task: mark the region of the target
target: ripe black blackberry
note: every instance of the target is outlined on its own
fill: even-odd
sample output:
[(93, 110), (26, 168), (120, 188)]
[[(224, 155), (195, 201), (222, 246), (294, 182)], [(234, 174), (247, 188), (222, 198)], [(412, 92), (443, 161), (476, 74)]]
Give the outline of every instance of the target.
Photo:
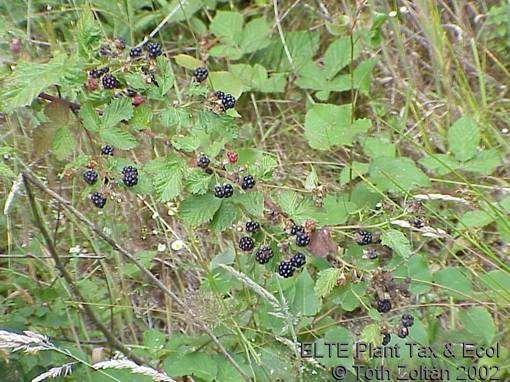
[(260, 225), (258, 222), (252, 221), (248, 221), (247, 223), (246, 221), (245, 228), (246, 232), (252, 233), (256, 232), (260, 229)]
[(303, 226), (294, 224), (291, 228), (290, 233), (293, 236), (298, 234), (299, 233), (304, 233), (304, 228)]
[(234, 191), (234, 189), (232, 185), (227, 183), (228, 184), (224, 184), (223, 187), (225, 195), (224, 197), (227, 198), (232, 196)]
[(225, 97), (225, 93), (222, 91), (215, 91), (214, 95), (220, 100), (221, 100)]
[(424, 227), (425, 225), (425, 220), (421, 217), (417, 217), (412, 220), (412, 224), (415, 228), (420, 229)]
[(162, 55), (162, 48), (160, 43), (156, 42), (149, 42), (145, 46), (150, 58), (155, 58), (161, 55)]
[(266, 245), (262, 245), (256, 252), (255, 254), (256, 260), (259, 264), (266, 264), (273, 257), (273, 253), (271, 248), (270, 247)]
[(309, 245), (310, 243), (310, 236), (303, 232), (299, 232), (301, 233), (296, 234), (296, 240), (295, 238), (296, 245), (300, 246), (301, 247), (305, 247)]
[(223, 186), (221, 185), (216, 185), (214, 188), (214, 196), (218, 198), (224, 198), (225, 196), (225, 191)]
[(103, 208), (106, 203), (106, 199), (103, 195), (98, 192), (95, 192), (90, 195), (90, 199), (94, 205), (98, 208)]
[(123, 182), (127, 187), (131, 187), (135, 186), (138, 182), (138, 171), (135, 167), (131, 166), (127, 166), (123, 168), (122, 172), (123, 176), (122, 178)]
[(247, 175), (243, 177), (241, 185), (242, 189), (245, 190), (250, 189), (254, 187), (256, 183), (253, 176), (251, 175)]
[(391, 309), (391, 301), (388, 299), (378, 299), (377, 302), (377, 310), (381, 313), (386, 313), (390, 311)]
[(85, 182), (91, 185), (95, 183), (97, 183), (96, 182), (98, 178), (98, 174), (95, 170), (91, 169), (87, 169), (84, 173), (83, 176), (83, 180), (84, 178)]
[(210, 159), (206, 156), (205, 155), (201, 155), (197, 160), (197, 166), (204, 169), (208, 167), (210, 163)]
[(135, 47), (130, 49), (130, 53), (129, 54), (131, 58), (137, 58), (142, 56), (143, 51), (141, 47)]
[(383, 334), (382, 346), (384, 346), (388, 345), (391, 340), (391, 336), (390, 333), (387, 332)]
[(102, 84), (105, 89), (114, 89), (118, 87), (119, 86), (119, 82), (118, 81), (113, 75), (109, 74), (106, 74), (102, 79)]
[(294, 268), (291, 263), (290, 261), (281, 261), (278, 267), (278, 274), (283, 277), (286, 278), (290, 277), (292, 276), (294, 272)]
[(410, 314), (408, 313), (404, 313), (401, 318), (401, 320), (402, 326), (407, 328), (411, 327), (414, 323), (414, 317)]
[(406, 327), (403, 326), (398, 329), (398, 335), (400, 338), (404, 338), (408, 336), (409, 332), (409, 329)]
[(208, 75), (208, 69), (205, 67), (198, 67), (193, 71), (193, 75), (197, 81), (198, 82), (202, 82), (207, 79)]
[(114, 150), (114, 148), (112, 146), (108, 145), (103, 145), (101, 149), (101, 154), (104, 155), (113, 156)]
[(247, 236), (243, 236), (245, 237), (241, 237), (239, 241), (239, 248), (244, 251), (246, 252), (251, 251), (254, 247), (254, 241), (251, 237)]
[(104, 68), (93, 69), (89, 71), (89, 75), (90, 77), (98, 79), (99, 78), (103, 75), (109, 72), (109, 68), (107, 67), (102, 67)]
[(297, 252), (290, 260), (291, 263), (294, 268), (300, 268), (306, 264), (306, 258), (304, 254), (300, 252)]
[(221, 97), (221, 102), (224, 110), (227, 110), (235, 107), (236, 101), (235, 97), (228, 93)]
[(367, 231), (360, 230), (356, 232), (355, 239), (358, 245), (367, 245), (372, 243), (373, 239), (373, 237), (371, 233)]

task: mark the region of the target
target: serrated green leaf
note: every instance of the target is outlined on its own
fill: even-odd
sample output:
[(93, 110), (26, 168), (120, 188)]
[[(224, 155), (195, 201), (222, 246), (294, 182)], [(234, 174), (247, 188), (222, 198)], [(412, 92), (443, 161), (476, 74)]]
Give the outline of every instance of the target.
[(496, 332), (496, 327), (490, 313), (483, 307), (472, 307), (465, 310), (461, 310), (459, 313), (459, 318), (464, 328), (469, 334), (470, 338), (473, 338), (478, 343), (480, 342), (485, 345), (492, 345)]
[(128, 150), (137, 147), (138, 143), (135, 137), (129, 132), (118, 127), (112, 127), (107, 129), (101, 129), (99, 133), (102, 140), (106, 143), (118, 148), (122, 150)]
[(455, 160), (452, 156), (445, 154), (429, 154), (419, 160), (419, 163), (435, 174), (440, 175), (445, 175), (460, 168), (461, 167), (461, 163)]
[(247, 88), (239, 79), (230, 72), (222, 71), (212, 72), (209, 75), (209, 79), (213, 88), (214, 89), (223, 91), (232, 95), (237, 99)]
[(295, 284), (294, 294), (291, 306), (294, 311), (295, 312), (301, 315), (308, 316), (312, 316), (320, 310), (321, 304), (320, 300), (317, 297), (314, 292), (314, 285), (313, 280), (308, 272), (305, 268), (298, 277)]
[(190, 113), (186, 110), (182, 108), (168, 108), (163, 111), (160, 116), (160, 119), (163, 125), (168, 128), (176, 126), (181, 127), (190, 127), (192, 120)]
[(182, 67), (192, 70), (196, 69), (196, 68), (204, 66), (202, 62), (194, 57), (184, 54), (179, 54), (173, 57), (177, 64)]
[(408, 258), (412, 253), (411, 246), (409, 241), (403, 233), (397, 230), (392, 229), (383, 233), (381, 237), (381, 243), (387, 246), (395, 251), (396, 253), (405, 258)]
[(134, 109), (133, 116), (130, 121), (130, 126), (135, 129), (140, 130), (145, 129), (149, 127), (153, 117), (152, 110), (149, 106), (145, 105), (140, 105)]
[(395, 145), (391, 143), (389, 138), (384, 136), (376, 136), (374, 137), (367, 137), (363, 142), (363, 149), (366, 154), (372, 158), (383, 157), (396, 157), (396, 149)]
[(115, 126), (123, 120), (128, 120), (132, 118), (133, 112), (133, 106), (130, 99), (126, 97), (122, 97), (113, 99), (110, 104), (105, 107), (102, 119), (102, 129), (108, 129)]
[(202, 170), (197, 169), (193, 169), (189, 174), (186, 179), (187, 189), (193, 194), (204, 194), (208, 191), (210, 182), (211, 182), (212, 176), (207, 174)]
[(253, 19), (246, 24), (243, 30), (239, 44), (243, 54), (252, 53), (265, 47), (269, 45), (270, 41), (268, 37), (270, 30), (270, 26), (268, 22), (262, 17)]
[(51, 85), (61, 84), (69, 67), (69, 61), (67, 55), (57, 54), (46, 64), (21, 62), (17, 64), (14, 73), (7, 77), (3, 83), (2, 98), (4, 111), (11, 112), (16, 108), (28, 105), (42, 92)]
[(402, 157), (396, 158), (380, 157), (373, 161), (369, 169), (370, 180), (375, 184), (380, 191), (388, 191), (398, 193), (407, 192), (416, 188), (430, 186), (430, 182), (427, 176), (421, 170), (416, 167), (414, 163), (410, 158)]
[(492, 223), (495, 219), (495, 217), (485, 211), (481, 210), (475, 210), (473, 211), (468, 211), (462, 216), (457, 224), (457, 229), (462, 230), (475, 227), (480, 228)]
[(459, 267), (447, 267), (434, 273), (434, 280), (439, 286), (443, 286), (440, 289), (442, 293), (453, 297), (458, 300), (465, 300), (472, 293), (472, 289), (471, 282), (468, 277), (464, 274), (466, 272), (463, 268)]
[(240, 214), (238, 208), (232, 203), (224, 200), (220, 207), (216, 212), (211, 222), (211, 227), (218, 231), (225, 231), (226, 229), (231, 228), (234, 223), (239, 219)]
[(463, 170), (478, 173), (485, 175), (489, 175), (493, 173), (496, 168), (501, 164), (501, 155), (497, 149), (493, 148), (494, 149), (484, 150), (478, 153), (475, 157), (464, 164), (462, 168)]
[(246, 211), (248, 213), (255, 216), (259, 216), (259, 217), (263, 215), (264, 207), (264, 195), (260, 192), (247, 192), (249, 193), (240, 194), (236, 195), (232, 200), (233, 202), (242, 206)]
[(211, 22), (210, 27), (211, 32), (212, 32), (224, 42), (237, 45), (242, 35), (242, 30), (244, 22), (243, 17), (239, 12), (227, 11), (217, 11), (215, 16)]
[[(329, 79), (333, 78), (337, 73), (351, 62), (351, 44), (350, 37), (342, 37), (332, 42), (328, 47), (324, 55), (325, 76)], [(352, 52), (352, 56), (353, 60), (356, 60), (360, 52), (360, 44), (355, 42)]]
[(409, 258), (408, 265), (408, 276), (412, 279), (409, 289), (411, 292), (416, 294), (420, 293), (424, 293), (428, 292), (431, 288), (432, 275), (429, 270), (427, 262), (424, 256), (419, 254)]
[(80, 13), (80, 17), (77, 23), (76, 34), (76, 43), (78, 47), (78, 54), (82, 57), (88, 59), (92, 57), (96, 53), (95, 50), (99, 44), (102, 37), (103, 36), (100, 25), (93, 16), (93, 11), (86, 6)]
[(57, 159), (62, 160), (74, 151), (76, 144), (75, 138), (71, 133), (70, 129), (65, 126), (57, 129), (53, 138), (52, 144), (52, 148), (53, 152), (57, 158)]
[(330, 194), (325, 197), (321, 208), (316, 208), (314, 212), (310, 213), (310, 217), (316, 220), (319, 225), (336, 225), (345, 223), (350, 213), (354, 212), (356, 208), (355, 204), (350, 201), (348, 195)]
[(327, 150), (335, 146), (351, 145), (356, 135), (367, 131), (369, 127), (366, 123), (355, 124), (351, 124), (351, 105), (348, 104), (339, 106), (330, 104), (314, 104), (308, 111), (305, 118), (305, 136), (308, 142), (311, 147), (320, 150)]
[(342, 272), (339, 268), (329, 268), (319, 272), (316, 283), (314, 289), (316, 294), (319, 298), (323, 298), (328, 296), (336, 285), (337, 281), (339, 278)]
[(220, 208), (222, 200), (213, 196), (211, 193), (199, 196), (191, 196), (187, 198), (181, 203), (180, 210), (181, 216), (185, 224), (196, 227), (212, 220), (216, 211)]
[(99, 132), (100, 128), (100, 121), (99, 117), (91, 104), (87, 103), (80, 108), (79, 114), (82, 119), (84, 128), (92, 132)]
[(293, 191), (287, 191), (280, 192), (276, 197), (276, 201), (278, 204), (286, 214), (298, 223), (301, 223), (312, 216), (316, 211), (312, 201), (304, 198), (299, 194)]
[(369, 343), (376, 346), (379, 346), (381, 339), (381, 330), (379, 326), (379, 324), (369, 324), (363, 328), (361, 335), (361, 341), (363, 341), (363, 343)]
[(458, 119), (448, 130), (448, 142), (450, 150), (452, 151), (456, 159), (463, 162), (469, 160), (475, 156), (480, 139), (480, 129), (475, 120), (468, 116), (465, 116)]
[(159, 197), (159, 201), (164, 202), (175, 199), (180, 194), (183, 184), (183, 180), (186, 164), (184, 160), (174, 155), (167, 155), (169, 156), (153, 161), (147, 165), (146, 164), (145, 170), (154, 174), (153, 185)]

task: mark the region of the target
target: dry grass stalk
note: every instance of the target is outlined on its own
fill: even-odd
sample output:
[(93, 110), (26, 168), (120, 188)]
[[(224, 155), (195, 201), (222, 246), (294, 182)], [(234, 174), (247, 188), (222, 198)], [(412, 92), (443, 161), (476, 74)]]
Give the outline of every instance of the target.
[(36, 378), (32, 379), (31, 382), (40, 382), (49, 379), (53, 379), (59, 377), (64, 377), (72, 373), (73, 369), (72, 368), (76, 363), (77, 362), (72, 362), (56, 367), (52, 368), (36, 377)]
[(156, 370), (149, 367), (144, 366), (140, 366), (134, 362), (127, 359), (111, 359), (113, 360), (104, 361), (93, 364), (92, 367), (97, 370), (104, 369), (129, 369), (132, 373), (145, 375), (151, 377), (154, 381), (161, 382), (176, 382), (164, 373), (159, 372)]
[(29, 331), (25, 331), (21, 334), (0, 330), (0, 349), (7, 349), (13, 352), (19, 351), (23, 351), (30, 354), (34, 354), (43, 350), (51, 350), (55, 349), (55, 345), (52, 344), (46, 336)]

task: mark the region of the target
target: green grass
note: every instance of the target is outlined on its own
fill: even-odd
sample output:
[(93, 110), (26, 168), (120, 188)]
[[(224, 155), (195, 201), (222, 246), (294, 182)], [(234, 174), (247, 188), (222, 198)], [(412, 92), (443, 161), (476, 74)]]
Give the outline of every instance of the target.
[[(485, 370), (504, 381), (509, 375), (510, 205), (508, 164), (510, 7), (502, 1), (367, 1), (357, 7), (351, 2), (258, 0), (253, 2), (206, 0), (118, 1), (13, 1), (0, 3), (0, 201), (5, 208), (0, 218), (0, 330), (17, 333), (28, 330), (48, 336), (52, 344), (32, 353), (19, 351), (0, 334), (0, 380), (25, 381), (72, 361), (72, 372), (60, 380), (113, 381), (148, 381), (156, 370), (176, 380), (215, 381), (331, 381), (332, 366), (342, 365), (355, 377), (353, 365), (386, 366), (394, 377), (399, 364), (447, 369), (453, 376), (481, 379)], [(380, 346), (384, 332), (391, 332), (391, 345), (415, 342), (442, 352), (437, 360), (411, 358), (404, 352), (400, 358), (303, 358), (298, 351), (300, 342), (315, 342), (320, 353), (327, 350), (323, 342), (364, 342)], [(88, 71), (105, 65), (121, 83), (143, 95), (145, 103), (135, 108), (127, 96), (114, 97), (115, 90), (92, 89)], [(246, 220), (260, 221), (262, 230), (253, 235), (257, 246), (270, 245), (274, 255), (267, 265), (256, 264), (253, 253), (242, 252), (237, 246)], [(128, 59), (128, 49), (151, 37), (162, 44), (165, 54), (157, 59)], [(287, 280), (277, 275), (278, 263), (304, 251), (308, 263)], [(485, 347), (500, 344), (500, 357), (462, 358), (463, 342)], [(112, 358), (116, 352), (153, 370), (135, 370), (125, 365), (97, 370), (91, 365)], [(301, 249), (287, 232), (292, 221), (304, 225), (311, 236), (311, 245)], [(236, 109), (220, 112), (213, 90), (229, 92), (237, 98)], [(129, 164), (138, 167), (140, 181), (133, 189), (123, 186), (120, 171)], [(114, 57), (100, 57), (100, 46), (113, 44), (117, 36), (125, 37), (127, 48)], [(402, 313), (411, 313), (415, 320), (406, 339), (397, 337)], [(215, 184), (234, 183), (234, 197), (219, 199), (212, 195)], [(87, 165), (100, 173), (99, 183), (89, 186), (81, 177)], [(192, 70), (202, 64), (209, 68), (209, 80), (196, 84)], [(102, 210), (93, 207), (88, 195), (96, 190), (108, 197)], [(370, 231), (375, 239), (368, 247), (356, 244), (357, 230)], [(254, 190), (242, 190), (237, 180), (250, 173), (258, 181)], [(200, 153), (211, 158), (212, 175), (195, 166)], [(377, 312), (377, 299), (390, 298), (391, 312)], [(100, 147), (106, 143), (115, 147), (114, 157), (100, 156)], [(455, 357), (445, 357), (441, 350), (453, 342)], [(239, 153), (237, 164), (228, 163), (227, 151)]]

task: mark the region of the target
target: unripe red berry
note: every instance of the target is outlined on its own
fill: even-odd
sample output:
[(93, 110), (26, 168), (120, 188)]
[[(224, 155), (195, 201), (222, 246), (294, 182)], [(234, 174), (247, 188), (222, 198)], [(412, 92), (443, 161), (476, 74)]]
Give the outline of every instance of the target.
[(236, 152), (230, 151), (228, 152), (227, 153), (227, 157), (230, 163), (233, 164), (237, 162), (238, 158), (238, 154)]
[(140, 95), (135, 95), (132, 99), (132, 103), (135, 107), (140, 105), (144, 103), (145, 101), (144, 97)]

